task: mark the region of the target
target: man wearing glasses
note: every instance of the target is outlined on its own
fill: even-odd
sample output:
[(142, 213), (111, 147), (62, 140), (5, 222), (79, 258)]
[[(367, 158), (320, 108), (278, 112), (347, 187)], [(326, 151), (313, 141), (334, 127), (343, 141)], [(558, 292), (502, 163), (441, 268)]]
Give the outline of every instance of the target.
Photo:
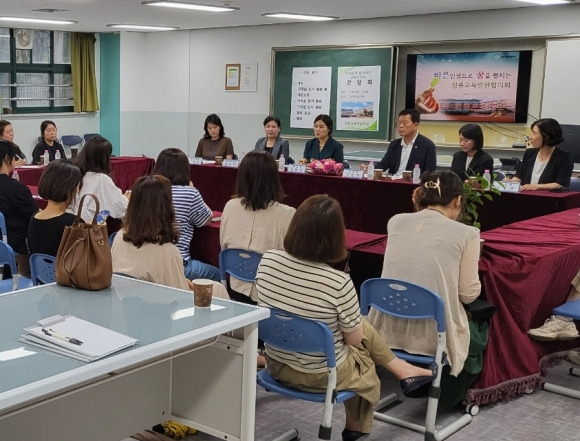
[(413, 170), (415, 164), (419, 164), (421, 172), (436, 170), (436, 148), (434, 143), (428, 138), (418, 133), (418, 128), (420, 120), (420, 115), (418, 111), (414, 109), (402, 109), (399, 114), (397, 124), (398, 133), (402, 137), (395, 140), (390, 143), (384, 156), (380, 162), (375, 165), (375, 169), (381, 169), (393, 175), (400, 175), (405, 171)]

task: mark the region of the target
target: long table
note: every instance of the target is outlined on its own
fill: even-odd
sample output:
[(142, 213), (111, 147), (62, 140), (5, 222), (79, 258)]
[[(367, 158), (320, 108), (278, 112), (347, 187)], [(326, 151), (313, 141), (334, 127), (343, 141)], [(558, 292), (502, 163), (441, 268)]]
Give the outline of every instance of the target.
[[(115, 157), (111, 158), (111, 177), (115, 183), (123, 192), (132, 188), (133, 184), (138, 177), (151, 174), (154, 164), (154, 159), (146, 157), (134, 157), (125, 156), (121, 157)], [(20, 181), (26, 185), (33, 186), (37, 186), (45, 166), (26, 165), (17, 169)]]
[[(350, 179), (339, 177), (281, 172), (280, 176), (283, 188), (287, 196), (284, 203), (297, 208), (306, 198), (316, 194), (325, 193), (337, 199), (341, 202), (347, 228), (354, 230), (381, 234), (386, 232), (386, 226), (389, 219), (397, 213), (413, 211), (411, 196), (417, 185), (400, 181), (375, 181)], [(479, 208), (482, 230), (490, 230), (507, 224), (573, 208), (580, 207), (580, 192), (557, 193), (545, 191), (514, 193), (504, 193), (500, 196), (494, 196), (494, 200)], [(222, 211), (226, 203), (235, 193), (235, 183), (238, 169), (208, 165), (191, 165), (190, 172), (192, 182), (200, 191), (204, 199), (213, 210)]]
[[(254, 440), (256, 377), (257, 322), (269, 316), (269, 310), (215, 298), (209, 311), (194, 308), (192, 293), (115, 275), (112, 287), (96, 292), (77, 290), (52, 284), (0, 295), (0, 426), (3, 439), (41, 439), (45, 441), (91, 441), (118, 440), (169, 419), (177, 420), (221, 439), (249, 441)], [(35, 325), (38, 320), (55, 315), (70, 314), (140, 340), (136, 346), (91, 363), (85, 363), (20, 343), (18, 339), (24, 328)]]
[(510, 397), (538, 387), (543, 380), (542, 370), (558, 352), (580, 346), (580, 340), (545, 342), (537, 342), (529, 338), (526, 330), (540, 326), (552, 314), (552, 309), (566, 301), (572, 279), (580, 268), (580, 238), (579, 223), (580, 209), (574, 209), (508, 225), (494, 230), (482, 233), (485, 243), (480, 264), (480, 275), (487, 300), (499, 309), (491, 321), (489, 343), (484, 355), (483, 371), (467, 398), (470, 403), (483, 404)]

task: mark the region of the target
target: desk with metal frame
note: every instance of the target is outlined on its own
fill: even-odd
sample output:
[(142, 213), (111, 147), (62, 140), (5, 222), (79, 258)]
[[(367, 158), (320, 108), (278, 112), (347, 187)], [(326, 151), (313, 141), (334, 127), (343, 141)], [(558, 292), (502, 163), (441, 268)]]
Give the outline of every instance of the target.
[[(211, 311), (193, 307), (193, 295), (189, 292), (114, 275), (111, 288), (96, 292), (77, 290), (52, 284), (0, 295), (0, 431), (8, 437), (12, 434), (21, 439), (42, 439), (46, 441), (110, 440), (115, 441), (169, 419), (178, 420), (221, 439), (250, 441), (254, 439), (257, 329), (257, 322), (269, 316), (269, 310), (219, 299), (213, 299)], [(92, 363), (85, 363), (20, 343), (18, 338), (24, 328), (34, 325), (39, 320), (57, 314), (70, 314), (139, 339), (136, 346)], [(222, 335), (237, 330), (236, 338)]]

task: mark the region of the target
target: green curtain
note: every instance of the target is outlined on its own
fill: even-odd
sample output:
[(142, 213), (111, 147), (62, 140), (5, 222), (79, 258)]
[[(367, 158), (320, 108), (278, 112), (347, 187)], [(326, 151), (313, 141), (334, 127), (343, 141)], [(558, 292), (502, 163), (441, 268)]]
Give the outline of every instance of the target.
[(74, 112), (93, 112), (99, 110), (95, 73), (94, 43), (96, 39), (93, 33), (71, 33), (70, 41), (71, 53), (71, 67), (73, 83), (74, 101)]

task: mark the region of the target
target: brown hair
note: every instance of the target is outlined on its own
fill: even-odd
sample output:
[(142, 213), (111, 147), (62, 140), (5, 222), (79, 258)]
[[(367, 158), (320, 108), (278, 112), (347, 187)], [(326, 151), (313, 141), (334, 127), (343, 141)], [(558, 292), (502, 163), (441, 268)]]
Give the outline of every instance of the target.
[(186, 154), (182, 151), (176, 148), (166, 148), (160, 152), (157, 158), (152, 174), (162, 175), (168, 179), (172, 185), (178, 185), (185, 186), (189, 185), (190, 179), (190, 169), (189, 160)]
[(325, 194), (311, 196), (299, 206), (291, 222), (284, 240), (284, 248), (291, 255), (299, 259), (322, 263), (328, 263), (340, 261), (346, 257), (345, 234), (344, 220), (340, 203), (335, 199)]
[(123, 240), (131, 243), (138, 248), (144, 243), (152, 243), (162, 245), (166, 243), (177, 243), (179, 235), (176, 225), (175, 213), (172, 202), (171, 184), (168, 179), (161, 175), (142, 176), (136, 180), (132, 190), (124, 221), (123, 229), (124, 231)]
[(426, 172), (421, 175), (421, 184), (420, 189), (416, 196), (416, 205), (419, 210), (430, 205), (436, 205), (447, 206), (453, 199), (463, 195), (463, 184), (460, 178), (454, 172), (446, 171), (436, 171), (432, 172)]
[(246, 208), (255, 211), (266, 208), (274, 202), (281, 202), (285, 196), (280, 180), (277, 166), (274, 157), (264, 151), (253, 150), (244, 156), (240, 164), (237, 176), (236, 187), (237, 196), (241, 198), (241, 204)]
[(46, 200), (51, 200), (55, 202), (67, 202), (67, 206), (75, 195), (81, 182), (81, 170), (70, 160), (66, 159), (62, 159), (50, 162), (42, 174), (38, 184), (38, 192), (39, 196)]

